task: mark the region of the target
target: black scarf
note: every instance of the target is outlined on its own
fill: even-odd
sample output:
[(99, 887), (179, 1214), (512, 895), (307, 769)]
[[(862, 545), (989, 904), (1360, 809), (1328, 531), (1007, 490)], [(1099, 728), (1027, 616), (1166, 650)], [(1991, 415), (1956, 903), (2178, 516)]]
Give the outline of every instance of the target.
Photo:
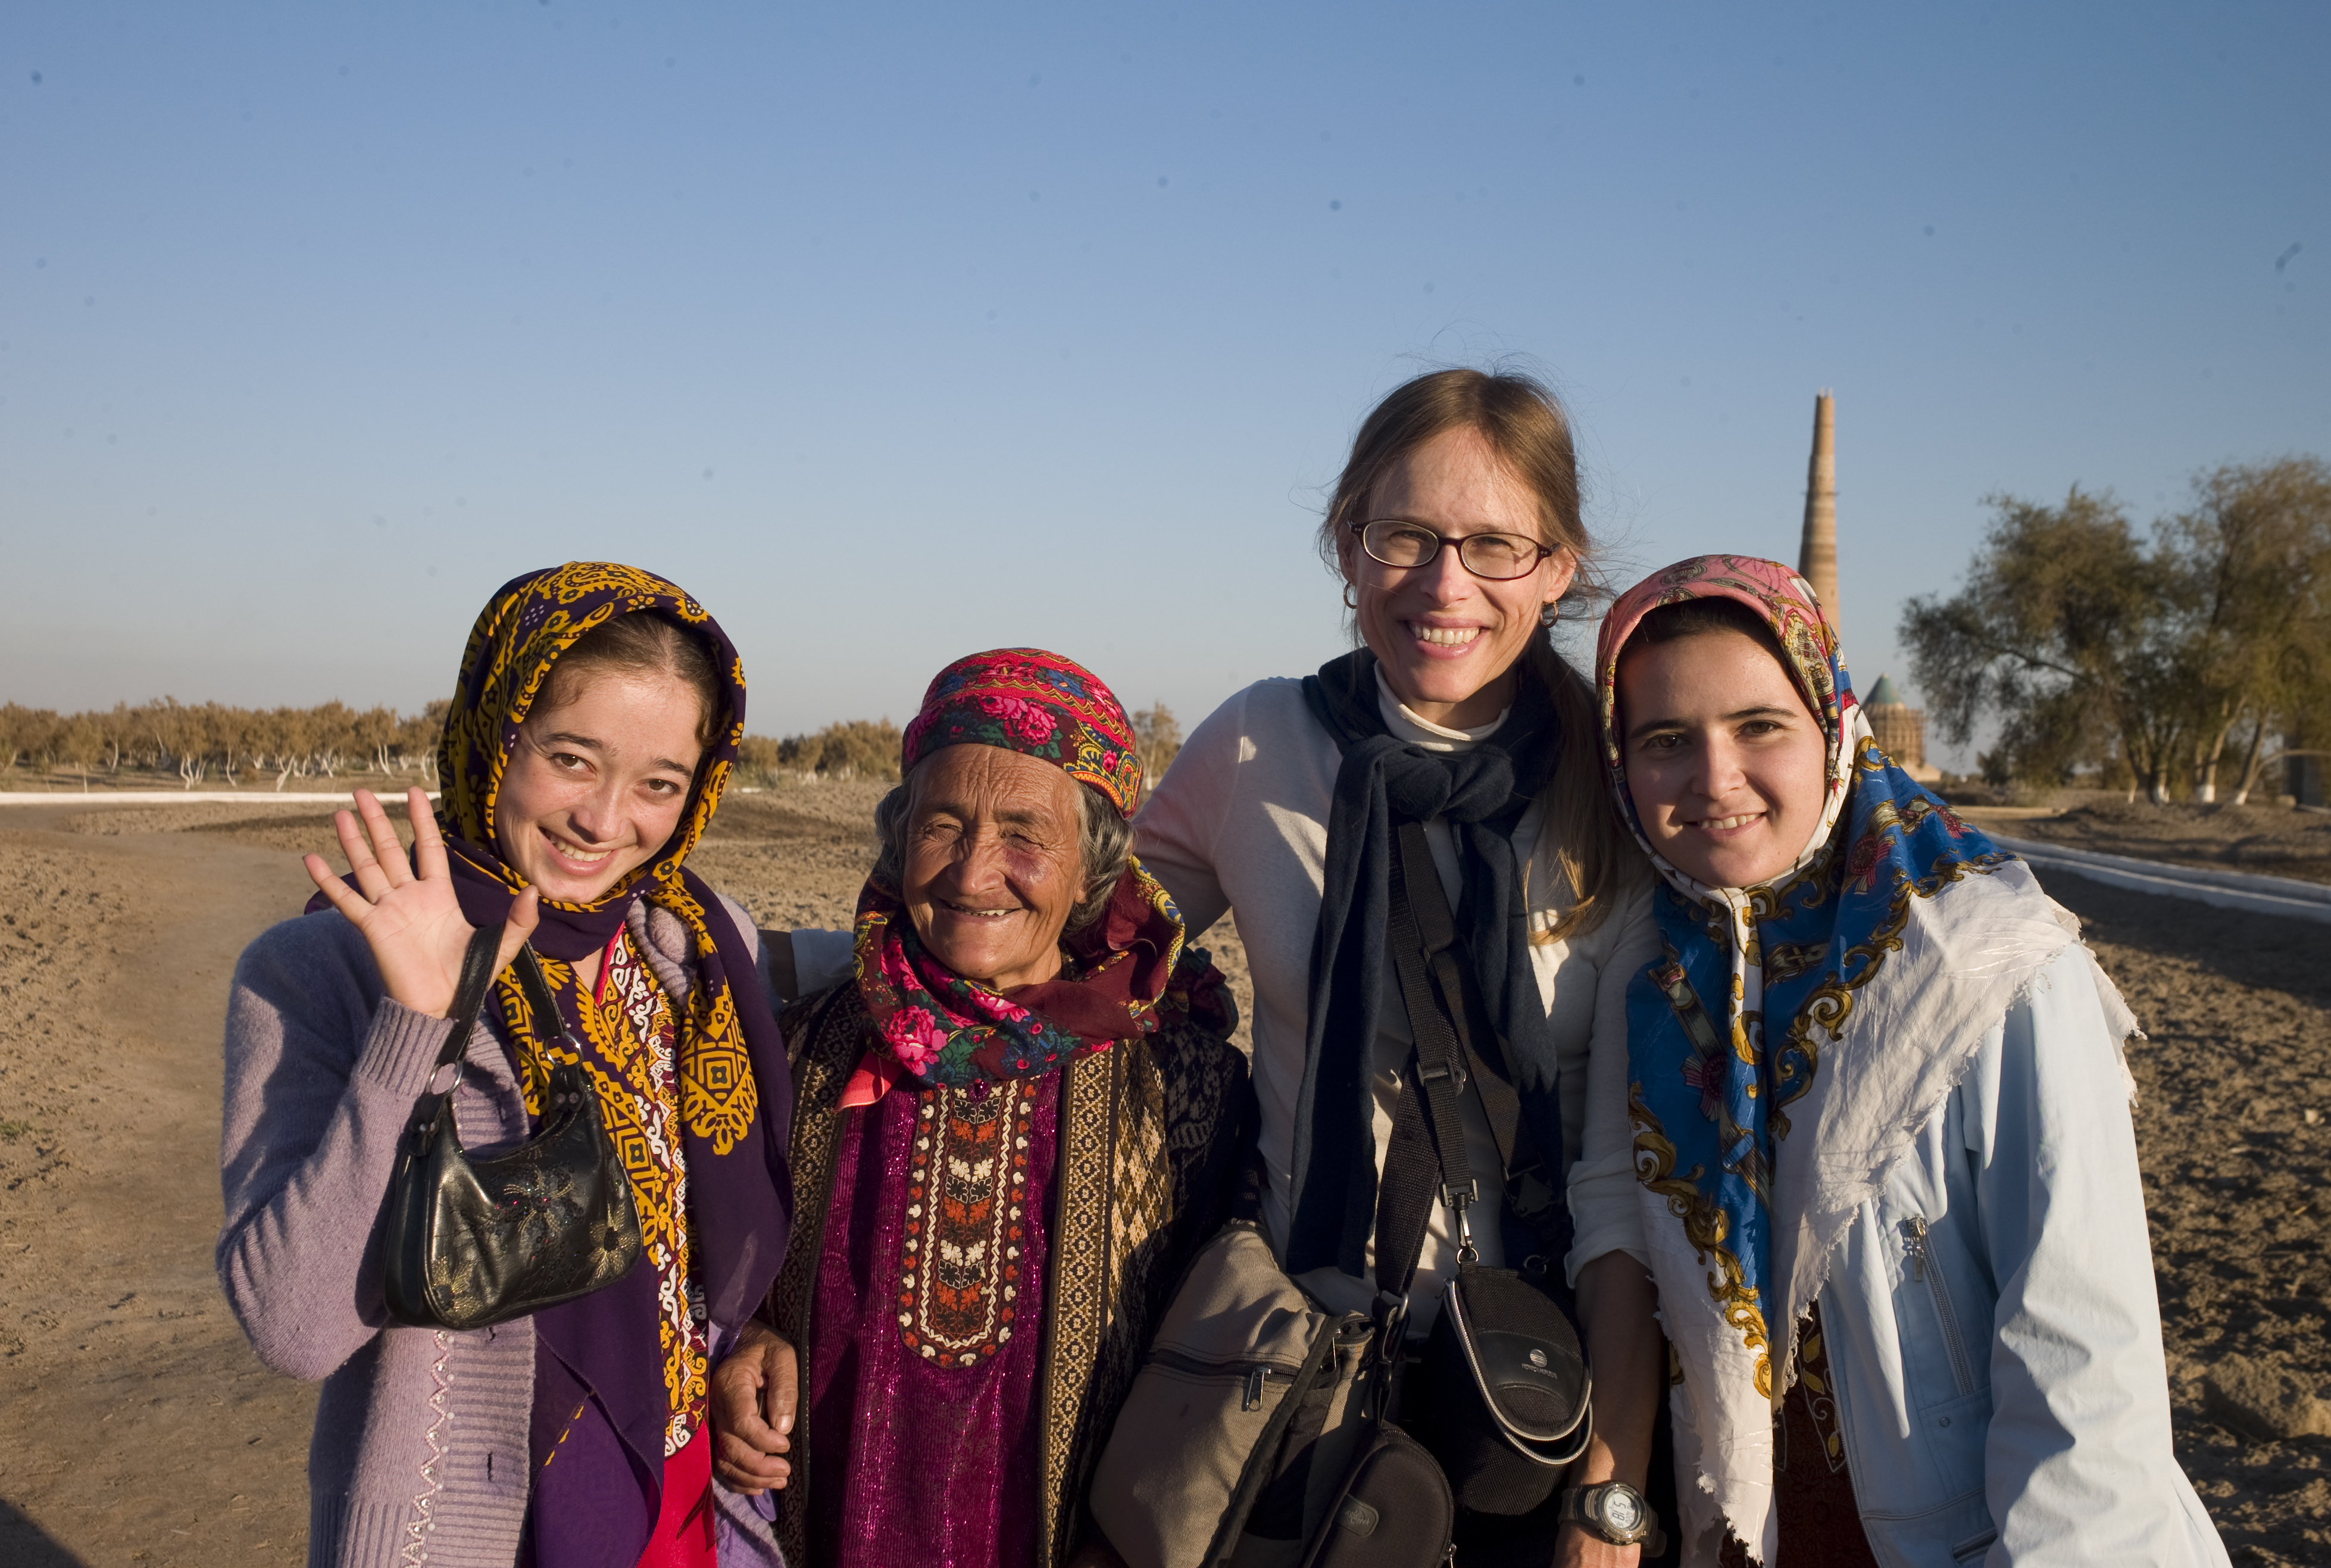
[[(1306, 701), (1342, 750), (1328, 825), (1322, 904), (1311, 956), (1304, 1072), (1294, 1133), (1290, 1227), (1283, 1266), (1292, 1274), (1327, 1265), (1365, 1278), (1365, 1246), (1375, 1224), (1376, 1171), (1370, 1079), (1387, 966), (1385, 942), (1395, 824), (1442, 818), (1457, 840), (1464, 881), (1456, 915), (1460, 941), (1510, 1063), (1547, 1060), (1548, 1024), (1529, 954), (1522, 877), (1511, 840), (1519, 819), (1552, 774), (1563, 742), (1551, 698), (1536, 674), (1524, 666), (1512, 710), (1495, 736), (1464, 753), (1433, 753), (1392, 737), (1382, 717), (1375, 655), (1364, 648), (1331, 661), (1303, 681)], [(1558, 1140), (1548, 1169), (1562, 1169)]]

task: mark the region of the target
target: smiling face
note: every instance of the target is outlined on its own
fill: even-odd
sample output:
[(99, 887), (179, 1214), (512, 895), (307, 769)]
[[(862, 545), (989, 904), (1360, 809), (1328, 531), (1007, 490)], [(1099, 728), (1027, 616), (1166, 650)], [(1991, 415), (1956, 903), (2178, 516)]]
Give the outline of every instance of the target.
[[(1358, 627), (1394, 692), (1417, 716), (1454, 728), (1486, 725), (1513, 699), (1513, 666), (1541, 625), (1540, 613), (1565, 593), (1576, 570), (1575, 558), (1559, 549), (1522, 578), (1488, 581), (1473, 575), (1447, 544), (1425, 566), (1389, 567), (1367, 556), (1348, 528), (1337, 542), (1343, 575), (1356, 589)], [(1356, 521), (1398, 518), (1421, 524), (1450, 541), (1480, 532), (1517, 535), (1548, 544), (1537, 505), (1478, 432), (1460, 426), (1435, 436), (1388, 468)]]
[(529, 713), (494, 806), (497, 843), (503, 860), (549, 899), (576, 903), (592, 902), (658, 852), (677, 829), (704, 746), (697, 737), (703, 701), (697, 691), (672, 673), (609, 670), (591, 671), (558, 695), (566, 699)]
[(1621, 656), (1617, 675), (1618, 711), (1629, 789), (1645, 835), (1652, 847), (1687, 875), (1713, 887), (1747, 888), (1780, 876), (1805, 851), (1822, 819), (1826, 794), (1826, 748), (1822, 730), (1788, 673), (1766, 648), (1739, 632), (1714, 630), (1661, 643), (1632, 642)]
[(1057, 765), (993, 746), (958, 743), (924, 756), (909, 775), (900, 873), (902, 899), (924, 946), (953, 972), (997, 992), (1051, 979), (1062, 967), (1060, 943), (1067, 920), (1082, 895), (1080, 786)]

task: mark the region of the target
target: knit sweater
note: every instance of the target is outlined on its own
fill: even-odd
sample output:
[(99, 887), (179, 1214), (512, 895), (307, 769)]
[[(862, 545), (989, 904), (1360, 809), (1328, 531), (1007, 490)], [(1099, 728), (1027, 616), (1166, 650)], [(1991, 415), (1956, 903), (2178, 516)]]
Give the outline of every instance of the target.
[[(389, 1325), (380, 1266), (386, 1198), (401, 1136), (452, 1025), (389, 1000), (362, 934), (334, 910), (278, 924), (245, 949), (233, 982), (226, 1022), (222, 1168), (225, 1215), (215, 1261), (227, 1298), (261, 1359), (281, 1373), (323, 1383), (309, 1456), (311, 1565), (447, 1564), (447, 1568), (511, 1568), (527, 1511), (536, 1342), (530, 1318), (465, 1333)], [(527, 1111), (504, 1047), (482, 1024), (472, 1031), (452, 1098), (464, 1149), (490, 1155), (527, 1136)], [(746, 1500), (716, 1483), (721, 1563), (777, 1563), (769, 1529)], [(670, 990), (687, 984), (685, 941), (633, 906), (632, 938)], [(739, 1326), (713, 1325), (716, 1361)], [(721, 900), (748, 939), (756, 929), (740, 906)]]
[[(1253, 1070), (1261, 1107), (1261, 1146), (1269, 1178), (1264, 1221), (1274, 1240), (1285, 1237), (1297, 1100), (1304, 1066), (1310, 959), (1322, 898), (1327, 822), (1341, 752), (1305, 702), (1299, 680), (1264, 679), (1234, 695), (1197, 727), (1137, 817), (1137, 846), (1143, 862), (1168, 889), (1194, 938), (1227, 912), (1234, 913), (1254, 982)], [(1627, 984), (1659, 952), (1648, 870), (1628, 856), (1630, 869), (1607, 917), (1591, 932), (1530, 947), (1555, 1044), (1553, 1060), (1517, 1063), (1526, 1078), (1559, 1084), (1569, 1204), (1576, 1225), (1569, 1274), (1611, 1250), (1642, 1251), (1625, 1103)], [(1376, 1163), (1382, 1168), (1412, 1038), (1396, 982), (1388, 976), (1373, 1059)], [(1574, 901), (1566, 881), (1555, 872), (1541, 806), (1534, 803), (1517, 824), (1513, 844), (1526, 872), (1525, 900), (1530, 930), (1543, 934)], [(1438, 1312), (1439, 1283), (1456, 1269), (1456, 1243), (1445, 1211), (1436, 1202), (1412, 1297), (1417, 1332)], [(1494, 734), (1497, 723), (1467, 732), (1428, 723), (1398, 702), (1380, 679), (1381, 712), (1393, 736), (1432, 750), (1462, 751)], [(1303, 1278), (1305, 1287), (1333, 1309), (1365, 1310), (1375, 1294), (1372, 1283), (1323, 1269)], [(1498, 1152), (1476, 1092), (1463, 1096), (1469, 1162), (1476, 1171), (1498, 1170)], [(1437, 818), (1425, 828), (1445, 889), (1455, 905), (1462, 883), (1454, 839)], [(1499, 1262), (1496, 1226), (1476, 1229), (1485, 1262)], [(1592, 746), (1591, 735), (1565, 740)]]

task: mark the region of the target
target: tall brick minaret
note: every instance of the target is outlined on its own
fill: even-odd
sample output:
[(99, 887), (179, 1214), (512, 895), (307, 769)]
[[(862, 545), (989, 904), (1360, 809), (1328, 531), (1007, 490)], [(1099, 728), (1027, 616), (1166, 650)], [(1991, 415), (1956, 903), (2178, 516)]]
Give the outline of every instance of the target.
[(1837, 566), (1833, 395), (1825, 390), (1817, 394), (1812, 442), (1798, 572), (1811, 584), (1832, 625), (1839, 623)]

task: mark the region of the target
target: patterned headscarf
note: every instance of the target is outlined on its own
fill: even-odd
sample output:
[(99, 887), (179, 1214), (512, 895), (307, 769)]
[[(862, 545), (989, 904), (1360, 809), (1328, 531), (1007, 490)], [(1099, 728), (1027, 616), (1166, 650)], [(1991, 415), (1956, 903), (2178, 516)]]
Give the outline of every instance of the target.
[[(1777, 1548), (1771, 1418), (1793, 1373), (1796, 1336), (1852, 1216), (1909, 1148), (2023, 984), (2077, 936), (2019, 860), (1994, 846), (1879, 751), (1852, 693), (1833, 632), (1805, 581), (1777, 562), (1709, 555), (1670, 565), (1621, 596), (1603, 620), (1596, 655), (1603, 753), (1619, 810), (1667, 882), (1653, 901), (1665, 951), (1629, 988), (1630, 1109), (1649, 1249), (1665, 1327), (1683, 1373), (1674, 1391), (1680, 1506), (1695, 1537), (1721, 1520), (1767, 1563)], [(1827, 784), (1822, 820), (1791, 868), (1746, 889), (1702, 885), (1660, 855), (1645, 837), (1628, 787), (1616, 677), (1630, 636), (1652, 609), (1699, 597), (1746, 604), (1773, 632), (1826, 742)]]
[[(1183, 922), (1163, 887), (1131, 857), (1101, 917), (1064, 941), (1066, 965), (1056, 979), (998, 993), (953, 972), (923, 946), (895, 887), (871, 877), (861, 897), (856, 921), (856, 982), (871, 1019), (896, 1064), (916, 1083), (960, 1087), (979, 1081), (1042, 1075), (1122, 1040), (1158, 1030), (1161, 1010), (1198, 1008), (1202, 1017), (1230, 1006), (1218, 975), (1185, 944)], [(935, 678), (902, 739), (902, 776), (930, 753), (954, 744), (990, 745), (1051, 763), (1105, 796), (1127, 818), (1139, 800), (1143, 774), (1130, 722), (1110, 689), (1075, 661), (1037, 649), (1008, 649), (976, 654), (952, 662)]]
[[(441, 824), (462, 908), (473, 924), (500, 923), (524, 879), (498, 851), (494, 811), (526, 717), (542, 696), (556, 662), (586, 633), (622, 614), (657, 611), (701, 641), (722, 676), (721, 710), (674, 835), (648, 861), (589, 904), (544, 900), (533, 946), (547, 958), (572, 962), (605, 947), (637, 899), (676, 918), (690, 938), (693, 987), (668, 997), (676, 1027), (675, 1064), (690, 1198), (687, 1214), (655, 1217), (687, 1229), (692, 1268), (715, 1325), (740, 1324), (765, 1297), (785, 1249), (792, 1201), (787, 1169), (792, 1093), (784, 1045), (756, 971), (753, 933), (739, 931), (710, 887), (684, 863), (716, 811), (743, 732), (746, 689), (737, 651), (704, 608), (675, 584), (638, 568), (606, 563), (573, 563), (513, 578), (490, 598), (471, 633), (440, 747)], [(633, 1485), (634, 1472), (661, 1477), (669, 1396), (658, 1346), (657, 1271), (642, 1264), (606, 1289), (533, 1315), (539, 1340), (595, 1394), (637, 1462), (566, 1463), (561, 1483), (572, 1497)], [(498, 982), (496, 1031), (511, 1048), (530, 1112), (538, 1117), (557, 1042), (538, 1039), (512, 969)], [(560, 969), (553, 972), (562, 1012), (585, 1004)], [(637, 1124), (629, 1107), (608, 1107), (611, 1129)], [(603, 1098), (620, 1090), (590, 1073)]]
[(956, 744), (983, 744), (1052, 762), (1076, 779), (1099, 789), (1128, 820), (1138, 804), (1143, 779), (1133, 727), (1122, 706), (1106, 686), (1077, 662), (1042, 650), (1015, 647), (962, 657), (942, 670), (928, 686), (921, 708), (902, 736), (902, 774), (930, 752)]

